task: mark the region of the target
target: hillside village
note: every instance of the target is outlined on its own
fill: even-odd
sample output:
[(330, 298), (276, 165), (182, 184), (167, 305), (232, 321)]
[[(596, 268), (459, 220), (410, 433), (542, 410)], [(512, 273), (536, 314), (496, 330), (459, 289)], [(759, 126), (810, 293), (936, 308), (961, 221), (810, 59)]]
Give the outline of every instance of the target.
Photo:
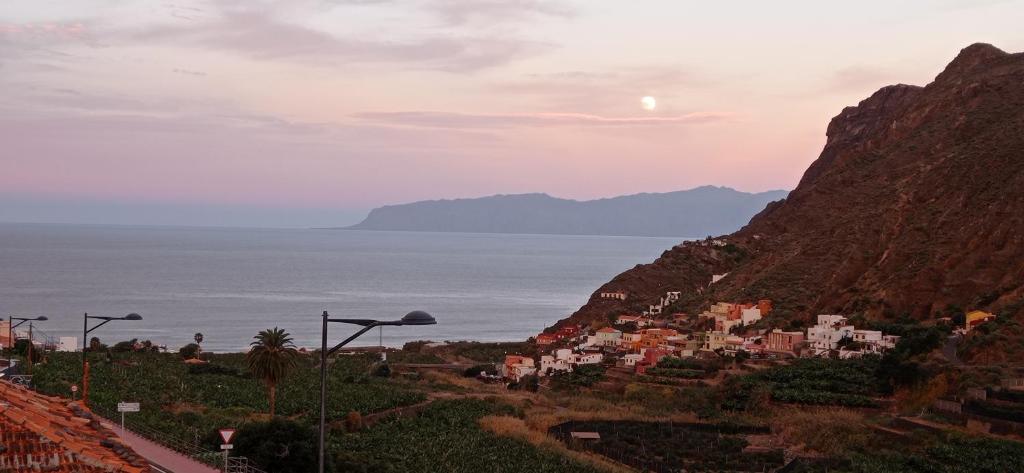
[[(623, 313), (602, 326), (565, 325), (552, 331), (540, 333), (532, 339), (538, 348), (539, 358), (510, 353), (496, 368), (499, 376), (511, 382), (517, 382), (527, 376), (545, 377), (566, 373), (585, 365), (599, 365), (626, 368), (636, 375), (642, 376), (667, 358), (709, 360), (724, 358), (780, 360), (798, 358), (820, 358), (849, 359), (882, 354), (895, 348), (901, 337), (897, 335), (856, 327), (847, 316), (835, 314), (819, 314), (814, 324), (802, 330), (790, 330), (768, 326), (763, 322), (772, 311), (772, 300), (766, 299), (746, 303), (717, 302), (699, 314), (666, 313), (665, 309), (680, 299), (682, 291), (670, 291), (640, 314)], [(963, 328), (958, 328), (953, 332), (963, 335), (978, 325), (994, 318), (993, 314), (981, 311), (967, 312)], [(625, 301), (630, 297), (626, 291), (601, 292), (598, 297)], [(713, 275), (710, 284), (714, 284), (728, 275)], [(720, 239), (697, 244), (726, 245)], [(948, 318), (942, 323), (952, 323)]]

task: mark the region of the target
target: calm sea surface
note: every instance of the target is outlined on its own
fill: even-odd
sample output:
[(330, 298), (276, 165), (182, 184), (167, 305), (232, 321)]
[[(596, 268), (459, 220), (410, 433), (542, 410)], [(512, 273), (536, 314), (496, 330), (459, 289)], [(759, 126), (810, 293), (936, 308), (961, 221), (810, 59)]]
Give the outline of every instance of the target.
[[(636, 264), (650, 261), (681, 240), (657, 238), (303, 230), (0, 224), (0, 315), (47, 316), (37, 327), (52, 336), (81, 336), (83, 313), (117, 316), (138, 311), (145, 319), (138, 322), (111, 322), (91, 334), (109, 343), (133, 338), (148, 339), (175, 349), (189, 342), (196, 331), (204, 334), (204, 350), (235, 351), (244, 349), (257, 331), (277, 325), (288, 330), (299, 346), (319, 346), (320, 313), (324, 310), (337, 317), (392, 319), (416, 309), (428, 310), (439, 322), (437, 326), (384, 328), (383, 345), (398, 346), (409, 340), (522, 340), (577, 309), (601, 283)], [(329, 339), (336, 343), (354, 331), (354, 326), (331, 324)], [(360, 338), (361, 345), (377, 345), (377, 331)]]

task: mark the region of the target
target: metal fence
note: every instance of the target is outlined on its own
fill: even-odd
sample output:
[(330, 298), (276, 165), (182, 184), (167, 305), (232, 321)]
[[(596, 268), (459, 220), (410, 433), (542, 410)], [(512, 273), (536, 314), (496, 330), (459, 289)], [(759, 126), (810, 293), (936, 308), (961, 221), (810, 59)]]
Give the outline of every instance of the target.
[[(267, 473), (250, 463), (247, 457), (229, 457), (225, 466), (223, 453), (207, 449), (196, 442), (171, 435), (138, 423), (128, 422), (126, 419), (125, 428), (137, 435), (197, 461), (219, 469), (226, 466), (226, 473)], [(109, 420), (120, 417), (114, 412), (97, 407), (92, 409), (94, 413)]]
[(229, 457), (226, 466), (226, 473), (267, 473), (251, 465), (246, 457)]

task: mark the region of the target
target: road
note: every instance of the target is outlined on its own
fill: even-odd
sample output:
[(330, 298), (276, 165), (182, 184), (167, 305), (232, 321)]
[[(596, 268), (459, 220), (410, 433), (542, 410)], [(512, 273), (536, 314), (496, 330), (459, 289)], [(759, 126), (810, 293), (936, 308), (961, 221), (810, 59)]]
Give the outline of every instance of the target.
[(958, 366), (963, 364), (957, 353), (958, 344), (960, 340), (960, 335), (950, 335), (942, 348), (942, 352), (948, 361), (954, 365)]
[(130, 431), (126, 431), (122, 434), (120, 426), (108, 421), (104, 420), (103, 425), (118, 435), (121, 440), (129, 446), (137, 453), (151, 463), (156, 471), (170, 473), (220, 473), (220, 471), (154, 442), (148, 440)]

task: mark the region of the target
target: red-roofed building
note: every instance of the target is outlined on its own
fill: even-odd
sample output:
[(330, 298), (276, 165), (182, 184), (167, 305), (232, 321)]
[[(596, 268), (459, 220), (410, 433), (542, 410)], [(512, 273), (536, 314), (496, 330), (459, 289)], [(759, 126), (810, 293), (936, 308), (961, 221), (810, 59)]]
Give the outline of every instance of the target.
[(46, 396), (8, 382), (0, 381), (0, 471), (9, 472), (97, 473), (102, 472), (148, 473), (153, 472), (147, 462), (130, 448), (121, 442), (114, 433), (101, 425), (99, 419), (79, 403), (55, 397)]
[(554, 334), (542, 333), (535, 336), (535, 341), (537, 345), (550, 345), (558, 341), (558, 337)]
[(578, 337), (580, 334), (580, 327), (577, 325), (568, 325), (559, 328), (555, 335), (559, 339), (563, 339), (568, 338), (570, 339)]

